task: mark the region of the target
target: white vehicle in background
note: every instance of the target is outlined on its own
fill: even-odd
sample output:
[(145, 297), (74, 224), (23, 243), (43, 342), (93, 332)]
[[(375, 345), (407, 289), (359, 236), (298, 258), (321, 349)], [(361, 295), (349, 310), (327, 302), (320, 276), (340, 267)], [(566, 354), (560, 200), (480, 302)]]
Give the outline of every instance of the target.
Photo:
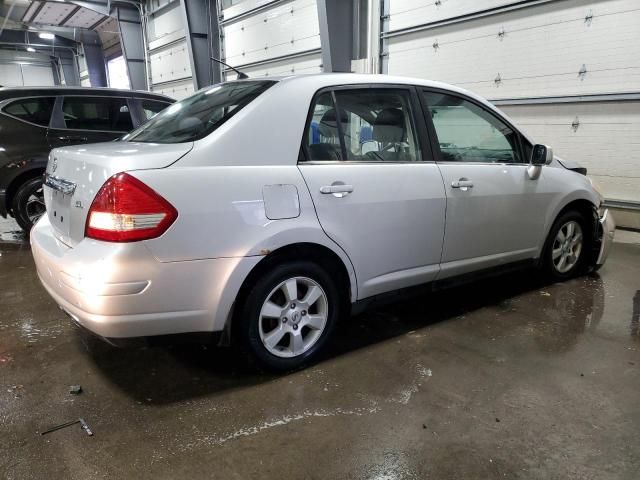
[(535, 145), (490, 103), (467, 91), (440, 83), (396, 77), (343, 74), (323, 74), (262, 80), (241, 80), (209, 87), (172, 106), (118, 142), (55, 149), (50, 156), (45, 185), (46, 214), (31, 231), (31, 244), (39, 275), (47, 291), (72, 318), (95, 334), (110, 339), (191, 332), (224, 332), (267, 368), (290, 369), (311, 360), (326, 344), (338, 319), (378, 295), (422, 284), (436, 284), (505, 267), (536, 265), (558, 281), (598, 268), (607, 256), (614, 228), (609, 212), (601, 209), (602, 198), (585, 175), (564, 167), (545, 145)]

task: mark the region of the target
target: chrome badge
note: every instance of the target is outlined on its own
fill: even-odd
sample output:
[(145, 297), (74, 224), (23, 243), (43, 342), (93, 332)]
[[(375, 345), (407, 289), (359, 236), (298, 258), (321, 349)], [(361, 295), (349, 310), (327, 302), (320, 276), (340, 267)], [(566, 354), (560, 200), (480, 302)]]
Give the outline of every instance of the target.
[(51, 169), (52, 173), (56, 171), (57, 167), (57, 159), (58, 158), (54, 157), (52, 162), (52, 166)]

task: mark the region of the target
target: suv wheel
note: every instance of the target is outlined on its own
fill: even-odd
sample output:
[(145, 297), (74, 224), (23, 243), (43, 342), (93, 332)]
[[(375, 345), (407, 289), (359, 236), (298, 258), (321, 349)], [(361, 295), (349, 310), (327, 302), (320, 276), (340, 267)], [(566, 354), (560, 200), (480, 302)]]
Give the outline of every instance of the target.
[(569, 211), (560, 216), (553, 225), (546, 243), (543, 258), (543, 267), (553, 280), (564, 280), (586, 272), (588, 259), (588, 232), (586, 220), (579, 212)]
[(239, 325), (239, 339), (247, 351), (261, 366), (274, 370), (288, 370), (300, 367), (315, 358), (325, 345), (333, 330), (341, 309), (341, 297), (335, 284), (327, 273), (316, 264), (305, 261), (294, 261), (279, 265), (259, 279), (248, 293), (238, 319)]
[(12, 208), (15, 219), (20, 226), (25, 232), (29, 232), (38, 219), (45, 213), (45, 206), (43, 192), (42, 181), (40, 177), (36, 177), (29, 180), (22, 184), (18, 189), (13, 199)]

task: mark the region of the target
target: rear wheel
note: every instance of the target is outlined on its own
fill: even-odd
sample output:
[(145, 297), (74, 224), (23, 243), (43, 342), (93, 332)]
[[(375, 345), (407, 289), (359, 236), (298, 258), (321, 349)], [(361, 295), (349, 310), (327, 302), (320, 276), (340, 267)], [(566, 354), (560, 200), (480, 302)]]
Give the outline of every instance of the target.
[(45, 207), (42, 183), (42, 180), (39, 176), (28, 180), (19, 187), (13, 199), (12, 208), (14, 216), (17, 222), (24, 231), (28, 233), (36, 222), (45, 212)]
[(542, 261), (542, 266), (553, 280), (564, 280), (585, 273), (588, 268), (589, 237), (588, 233), (587, 222), (583, 215), (576, 211), (570, 211), (561, 215), (553, 225), (546, 243)]
[(249, 291), (238, 319), (238, 331), (239, 339), (247, 353), (262, 366), (274, 370), (288, 370), (300, 367), (314, 359), (327, 343), (340, 314), (341, 298), (336, 285), (325, 271), (315, 263), (304, 261), (292, 261), (279, 265), (259, 279)]

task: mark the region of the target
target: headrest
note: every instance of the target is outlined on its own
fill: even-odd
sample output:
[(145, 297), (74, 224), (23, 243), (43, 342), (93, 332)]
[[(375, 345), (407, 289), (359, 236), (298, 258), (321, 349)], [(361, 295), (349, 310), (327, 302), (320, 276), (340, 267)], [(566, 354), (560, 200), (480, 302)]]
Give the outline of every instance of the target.
[(406, 132), (405, 118), (402, 110), (395, 108), (388, 108), (379, 112), (374, 123), (373, 130), (373, 139), (380, 142), (387, 143), (399, 143), (404, 141)]
[[(330, 138), (338, 137), (337, 112), (333, 108), (326, 111), (323, 115), (320, 121), (319, 126), (319, 131), (322, 136)], [(346, 124), (348, 120), (346, 114), (342, 112), (341, 120), (343, 124)]]

